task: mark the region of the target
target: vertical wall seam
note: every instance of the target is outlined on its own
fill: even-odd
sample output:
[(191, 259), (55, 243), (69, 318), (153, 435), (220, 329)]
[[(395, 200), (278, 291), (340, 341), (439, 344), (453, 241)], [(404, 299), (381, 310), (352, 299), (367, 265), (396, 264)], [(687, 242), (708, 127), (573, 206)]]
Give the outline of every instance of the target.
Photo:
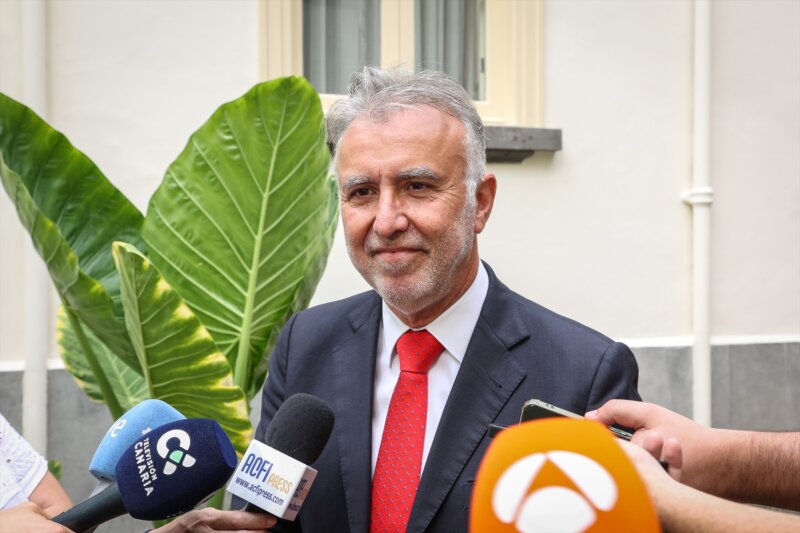
[[(24, 254), (24, 334), (25, 362), (22, 387), (22, 431), (24, 436), (40, 454), (47, 456), (47, 358), (49, 349), (50, 327), (49, 277), (41, 259), (30, 243), (26, 243)], [(44, 118), (48, 116), (47, 42), (47, 6), (44, 0), (28, 0), (22, 3), (21, 19), (22, 37), (22, 100)]]

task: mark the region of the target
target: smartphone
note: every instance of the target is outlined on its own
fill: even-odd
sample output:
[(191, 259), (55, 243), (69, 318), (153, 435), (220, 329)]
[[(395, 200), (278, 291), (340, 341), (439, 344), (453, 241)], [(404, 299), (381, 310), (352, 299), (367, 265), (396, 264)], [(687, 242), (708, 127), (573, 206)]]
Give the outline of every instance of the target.
[[(520, 422), (556, 417), (564, 417), (578, 419), (583, 419), (584, 417), (561, 408), (537, 399), (530, 399), (523, 405), (521, 415)], [(628, 432), (613, 426), (609, 426), (609, 430), (617, 437), (625, 440), (630, 441), (633, 435)]]

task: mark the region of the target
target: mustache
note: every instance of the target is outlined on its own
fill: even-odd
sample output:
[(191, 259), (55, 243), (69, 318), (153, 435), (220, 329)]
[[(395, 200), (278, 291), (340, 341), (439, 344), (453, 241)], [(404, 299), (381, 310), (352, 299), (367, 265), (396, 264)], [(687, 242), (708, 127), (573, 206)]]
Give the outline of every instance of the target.
[(365, 240), (364, 247), (369, 254), (373, 254), (382, 249), (391, 248), (400, 248), (419, 249), (424, 251), (428, 251), (427, 241), (419, 234), (412, 234), (405, 232), (395, 237), (385, 238), (379, 236), (374, 233), (370, 233)]

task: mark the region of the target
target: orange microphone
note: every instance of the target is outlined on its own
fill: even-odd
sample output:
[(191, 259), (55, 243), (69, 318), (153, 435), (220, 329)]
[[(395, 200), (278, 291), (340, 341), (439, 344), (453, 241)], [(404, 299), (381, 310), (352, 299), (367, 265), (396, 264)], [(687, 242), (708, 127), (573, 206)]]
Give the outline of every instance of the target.
[(605, 427), (593, 421), (562, 418), (551, 418), (529, 422), (503, 430), (494, 439), (480, 465), (472, 498), (470, 517), (470, 532), (475, 533), (591, 532), (596, 533), (630, 531), (645, 533), (661, 531), (657, 515), (646, 488), (629, 459)]

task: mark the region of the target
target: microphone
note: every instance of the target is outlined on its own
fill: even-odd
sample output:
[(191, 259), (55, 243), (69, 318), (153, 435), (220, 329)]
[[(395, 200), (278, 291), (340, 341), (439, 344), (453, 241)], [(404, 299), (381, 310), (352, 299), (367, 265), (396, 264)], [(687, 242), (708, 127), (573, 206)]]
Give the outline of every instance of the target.
[(146, 520), (161, 520), (189, 511), (205, 500), (224, 484), (235, 468), (237, 457), (233, 446), (218, 423), (209, 419), (186, 419), (169, 423), (153, 430), (138, 439), (123, 452), (115, 469), (116, 482), (106, 489), (52, 519), (52, 520), (77, 532), (82, 532), (126, 513), (137, 519)]
[(288, 398), (279, 408), (265, 431), (264, 442), (252, 440), (226, 490), (248, 502), (244, 510), (252, 512), (266, 512), (281, 519), (294, 520), (317, 474), (316, 470), (307, 465), (316, 462), (331, 435), (335, 419), (333, 412), (320, 398), (304, 393), (298, 393)]
[(593, 421), (564, 418), (549, 418), (524, 423), (504, 429), (494, 437), (479, 467), (472, 497), (469, 532), (515, 533), (519, 531), (590, 531), (599, 532), (634, 531), (647, 533), (660, 531), (659, 521), (645, 485), (625, 453), (605, 427)]
[(149, 399), (141, 402), (129, 410), (113, 423), (106, 433), (95, 452), (89, 466), (90, 473), (101, 482), (116, 480), (115, 468), (124, 451), (137, 440), (150, 431), (170, 422), (185, 420), (185, 416), (165, 402), (155, 399)]

